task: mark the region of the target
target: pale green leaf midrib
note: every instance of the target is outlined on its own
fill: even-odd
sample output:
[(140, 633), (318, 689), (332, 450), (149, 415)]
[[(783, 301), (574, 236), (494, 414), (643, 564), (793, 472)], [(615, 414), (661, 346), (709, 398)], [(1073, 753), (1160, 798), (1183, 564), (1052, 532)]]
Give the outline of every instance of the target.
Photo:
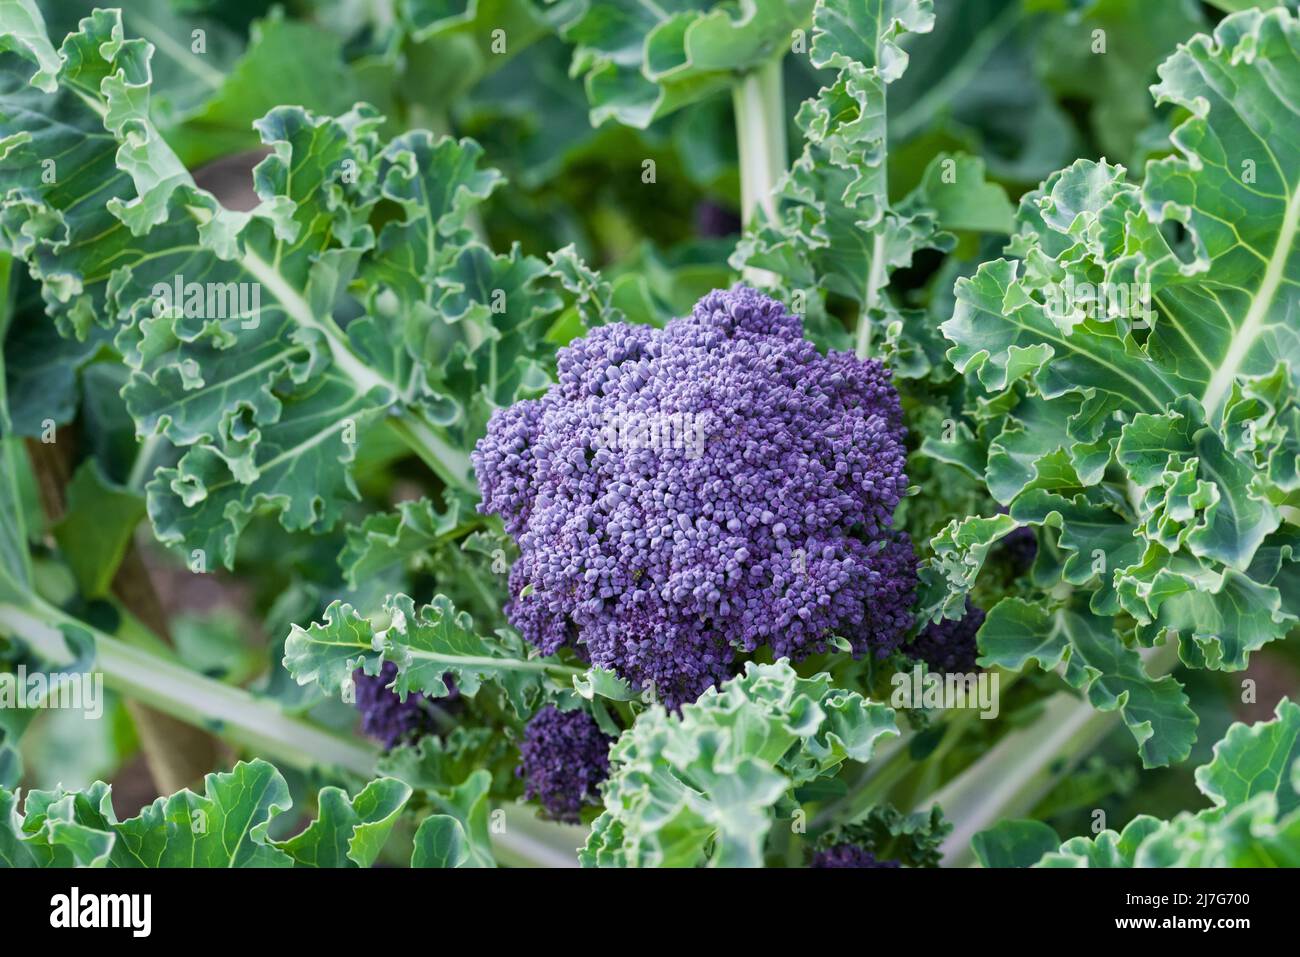
[(1221, 407), (1241, 367), (1259, 336), (1267, 326), (1266, 321), (1278, 291), (1285, 277), (1286, 266), (1300, 226), (1300, 186), (1292, 190), (1273, 252), (1269, 260), (1262, 280), (1245, 318), (1234, 334), (1228, 351), (1207, 385), (1201, 400), (1208, 417), (1214, 418), (1222, 411)]

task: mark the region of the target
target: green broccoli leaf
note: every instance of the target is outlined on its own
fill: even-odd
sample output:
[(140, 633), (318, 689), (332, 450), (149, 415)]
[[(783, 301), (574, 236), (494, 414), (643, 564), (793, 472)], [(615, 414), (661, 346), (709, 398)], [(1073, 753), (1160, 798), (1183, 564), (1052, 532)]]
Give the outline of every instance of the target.
[(585, 866), (762, 866), (766, 838), (776, 819), (778, 804), (791, 796), (793, 789), (833, 773), (845, 760), (868, 762), (878, 740), (897, 733), (892, 709), (831, 687), (829, 674), (800, 679), (785, 660), (772, 665), (747, 664), (745, 672), (670, 716), (660, 705), (643, 712), (612, 748), (610, 776), (603, 789), (605, 810), (596, 821), (580, 859)]
[[(974, 391), (968, 412), (985, 441), (984, 481), (1015, 524), (1055, 528), (1073, 610), (1037, 609), (1032, 625), (1086, 623), (1086, 627), (982, 633), (988, 659), (1019, 667), (1033, 642), (1051, 642), (1058, 652), (1084, 635), (1091, 660), (1067, 677), (1101, 706), (1156, 707), (1149, 720), (1127, 718), (1147, 764), (1179, 759), (1189, 751), (1192, 725), (1171, 687), (1142, 680), (1132, 668), (1137, 648), (1175, 636), (1185, 665), (1231, 671), (1246, 667), (1252, 652), (1289, 632), (1300, 619), (1289, 587), (1296, 574), (1297, 384), (1300, 380), (1300, 265), (1293, 254), (1300, 225), (1300, 152), (1291, 116), (1300, 79), (1300, 20), (1279, 8), (1226, 16), (1213, 32), (1182, 45), (1160, 68), (1155, 100), (1186, 110), (1172, 137), (1173, 155), (1147, 163), (1140, 186), (1110, 163), (1079, 160), (1022, 198), (1008, 254), (956, 283), (956, 314), (943, 325), (951, 360)], [(946, 583), (926, 604), (953, 613), (999, 531), (972, 518), (937, 537), (926, 581)], [(1087, 673), (1137, 681), (1130, 696)], [(1010, 622), (1013, 609), (998, 606), (989, 623)]]
[(743, 0), (738, 4), (699, 0), (687, 0), (667, 6), (644, 0), (585, 0), (561, 5), (557, 4), (556, 23), (563, 38), (575, 45), (572, 73), (584, 76), (593, 125), (598, 126), (612, 118), (625, 125), (640, 128), (686, 105), (730, 87), (736, 77), (782, 56), (809, 25), (814, 6), (813, 0)]
[(113, 813), (109, 786), (100, 781), (81, 791), (29, 791), (19, 815), (17, 794), (0, 787), (0, 864), (19, 867), (78, 866), (137, 867), (369, 867), (377, 859), (412, 792), (408, 785), (390, 778), (376, 778), (351, 798), (337, 787), (326, 787), (319, 792), (320, 816), (294, 837), (281, 843), (267, 836), (272, 821), (292, 806), (286, 781), (274, 767), (260, 759), (236, 764), (230, 772), (207, 774), (201, 796), (187, 789), (156, 800), (135, 817), (119, 822)]
[[(1040, 867), (1296, 867), (1300, 859), (1300, 706), (1285, 698), (1278, 703), (1275, 719), (1252, 725), (1234, 724), (1214, 749), (1214, 758), (1195, 773), (1198, 787), (1213, 803), (1213, 807), (1197, 812), (1184, 812), (1166, 822), (1144, 814), (1133, 819), (1120, 833), (1108, 829), (1094, 838), (1076, 837), (1035, 859)], [(994, 829), (997, 835), (1022, 838), (1031, 832), (1033, 822), (1019, 822)], [(1024, 844), (1013, 850), (1018, 866), (1024, 866), (1031, 846)], [(999, 842), (996, 835), (986, 840)]]
[(325, 692), (336, 695), (352, 685), (352, 674), (359, 666), (369, 675), (378, 675), (385, 660), (397, 664), (397, 676), (392, 687), (403, 699), (413, 691), (437, 699), (449, 694), (452, 686), (471, 699), (488, 680), (505, 692), (518, 715), (529, 715), (542, 694), (559, 690), (586, 669), (567, 666), (551, 659), (529, 657), (519, 636), (504, 630), (491, 637), (478, 634), (468, 613), (458, 612), (447, 597), (440, 595), (417, 610), (414, 601), (403, 594), (389, 597), (381, 613), (387, 627), (380, 628), (349, 605), (335, 600), (325, 611), (325, 620), (305, 629), (295, 625), (285, 643), (284, 666), (301, 685), (315, 680)]
[[(161, 435), (184, 454), (148, 484), (148, 511), (159, 539), (185, 549), (192, 565), (206, 569), (209, 555), (231, 567), (238, 537), (255, 513), (269, 508), (289, 531), (323, 532), (334, 526), (357, 493), (350, 470), (361, 432), (386, 421), (452, 491), (471, 493), (468, 453), (493, 408), (545, 387), (553, 349), (542, 337), (559, 298), (541, 285), (546, 266), (517, 250), (498, 256), (472, 240), (466, 217), (501, 181), (497, 173), (479, 168), (478, 146), (416, 130), (381, 144), (378, 115), (363, 106), (334, 119), (278, 106), (255, 124), (270, 153), (253, 171), (259, 205), (249, 213), (233, 213), (197, 187), (150, 117), (150, 44), (125, 38), (119, 14), (97, 10), (65, 41), (53, 87), (41, 71), (9, 69), (0, 80), (0, 140), (6, 157), (0, 230), (7, 251), (25, 260), (61, 333), (83, 339), (106, 327), (132, 371), (123, 395), (141, 436)], [(24, 33), (27, 63), (43, 62), (46, 47)], [(382, 207), (386, 221), (376, 237), (369, 220)]]

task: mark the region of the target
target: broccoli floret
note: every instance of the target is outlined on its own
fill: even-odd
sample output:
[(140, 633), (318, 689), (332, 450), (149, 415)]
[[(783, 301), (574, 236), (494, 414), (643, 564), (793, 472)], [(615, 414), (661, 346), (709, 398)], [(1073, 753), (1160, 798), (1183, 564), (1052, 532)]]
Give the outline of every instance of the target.
[(1033, 529), (1029, 527), (1021, 527), (1014, 530), (1004, 537), (999, 544), (1002, 553), (1006, 558), (1008, 563), (1017, 574), (1024, 574), (1031, 568), (1037, 555), (1037, 541)]
[(648, 685), (670, 709), (736, 673), (735, 654), (768, 646), (776, 657), (802, 658), (842, 635), (857, 654), (892, 652), (908, 628), (915, 585), (915, 559), (907, 536), (891, 529), (893, 511), (907, 488), (902, 410), (887, 368), (844, 352), (822, 355), (802, 336), (802, 323), (779, 302), (742, 286), (702, 297), (691, 314), (659, 328), (619, 323), (599, 327), (558, 352), (558, 381), (544, 396), (496, 411), (473, 456), (485, 512), (499, 514), (522, 554), (512, 571), (507, 614), (526, 639), (548, 655), (566, 645), (642, 689)]
[[(355, 704), (362, 717), (362, 731), (388, 749), (437, 729), (435, 709), (441, 707), (428, 701), (424, 695), (417, 692), (409, 693), (404, 701), (390, 687), (397, 677), (397, 665), (386, 660), (377, 676), (368, 676), (360, 668), (354, 672)], [(452, 692), (445, 701), (454, 706), (457, 693), (453, 686)]]
[(944, 619), (928, 624), (913, 640), (907, 650), (913, 658), (927, 663), (933, 671), (947, 673), (965, 673), (977, 670), (977, 633), (986, 616), (984, 610), (974, 605), (968, 597), (964, 615), (959, 619)]
[(897, 868), (901, 865), (896, 861), (881, 861), (876, 859), (873, 853), (857, 845), (843, 843), (816, 852), (811, 867), (816, 868)]
[(532, 717), (526, 727), (520, 747), (521, 763), (515, 773), (524, 779), (526, 799), (538, 800), (551, 818), (568, 823), (579, 823), (581, 807), (595, 798), (599, 784), (605, 780), (609, 771), (609, 749), (614, 739), (602, 732), (589, 714), (581, 710), (562, 712), (553, 705), (547, 705)]

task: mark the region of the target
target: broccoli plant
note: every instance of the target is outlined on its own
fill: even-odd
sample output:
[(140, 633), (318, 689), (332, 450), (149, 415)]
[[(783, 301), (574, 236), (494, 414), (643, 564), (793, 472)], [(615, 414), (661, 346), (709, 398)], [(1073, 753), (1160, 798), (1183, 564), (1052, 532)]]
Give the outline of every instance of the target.
[(972, 3), (949, 0), (497, 0), (474, 3), (297, 3), (256, 18), (243, 7), (141, 0), (122, 12), (75, 0), (0, 0), (0, 866), (469, 867), (517, 866), (901, 868), (1299, 865), (1300, 521), (1300, 17), (1286, 4)]

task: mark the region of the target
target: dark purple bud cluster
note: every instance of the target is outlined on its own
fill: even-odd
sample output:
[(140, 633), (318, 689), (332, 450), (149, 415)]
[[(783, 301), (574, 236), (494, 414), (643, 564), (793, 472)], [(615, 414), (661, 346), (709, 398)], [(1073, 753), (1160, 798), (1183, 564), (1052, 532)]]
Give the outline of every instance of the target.
[(496, 412), (473, 456), (486, 512), (499, 514), (522, 550), (511, 576), (510, 621), (545, 654), (566, 645), (676, 707), (735, 673), (734, 654), (768, 646), (777, 657), (799, 658), (824, 649), (831, 636), (843, 636), (858, 654), (892, 652), (909, 626), (917, 570), (909, 539), (891, 528), (893, 511), (907, 488), (903, 424), (898, 395), (884, 366), (844, 353), (821, 354), (802, 336), (802, 323), (780, 303), (745, 286), (707, 294), (689, 315), (659, 328), (618, 323), (597, 328), (558, 353), (558, 383), (543, 396)]
[(915, 659), (926, 662), (933, 671), (947, 673), (967, 673), (977, 670), (976, 660), (978, 656), (977, 633), (985, 618), (985, 611), (975, 605), (967, 598), (965, 614), (959, 619), (944, 619), (929, 624), (914, 638), (907, 651)]
[(538, 800), (551, 818), (568, 823), (578, 823), (582, 806), (596, 798), (598, 785), (608, 776), (610, 747), (614, 739), (601, 731), (592, 717), (585, 711), (562, 712), (553, 705), (548, 705), (536, 713), (526, 726), (520, 748), (522, 762), (516, 772), (524, 780), (526, 799)]
[(896, 861), (880, 861), (869, 851), (856, 844), (843, 843), (818, 851), (815, 855), (811, 866), (815, 868), (897, 868), (901, 865)]
[(1037, 541), (1034, 531), (1031, 527), (1021, 527), (1014, 530), (1004, 537), (999, 544), (1003, 554), (1014, 571), (1018, 574), (1023, 574), (1031, 568), (1037, 555)]
[(359, 668), (353, 674), (356, 707), (361, 714), (363, 733), (391, 749), (401, 743), (435, 730), (431, 704), (419, 693), (409, 693), (404, 701), (389, 687), (397, 678), (397, 665), (390, 661), (385, 661), (378, 676), (368, 676)]

